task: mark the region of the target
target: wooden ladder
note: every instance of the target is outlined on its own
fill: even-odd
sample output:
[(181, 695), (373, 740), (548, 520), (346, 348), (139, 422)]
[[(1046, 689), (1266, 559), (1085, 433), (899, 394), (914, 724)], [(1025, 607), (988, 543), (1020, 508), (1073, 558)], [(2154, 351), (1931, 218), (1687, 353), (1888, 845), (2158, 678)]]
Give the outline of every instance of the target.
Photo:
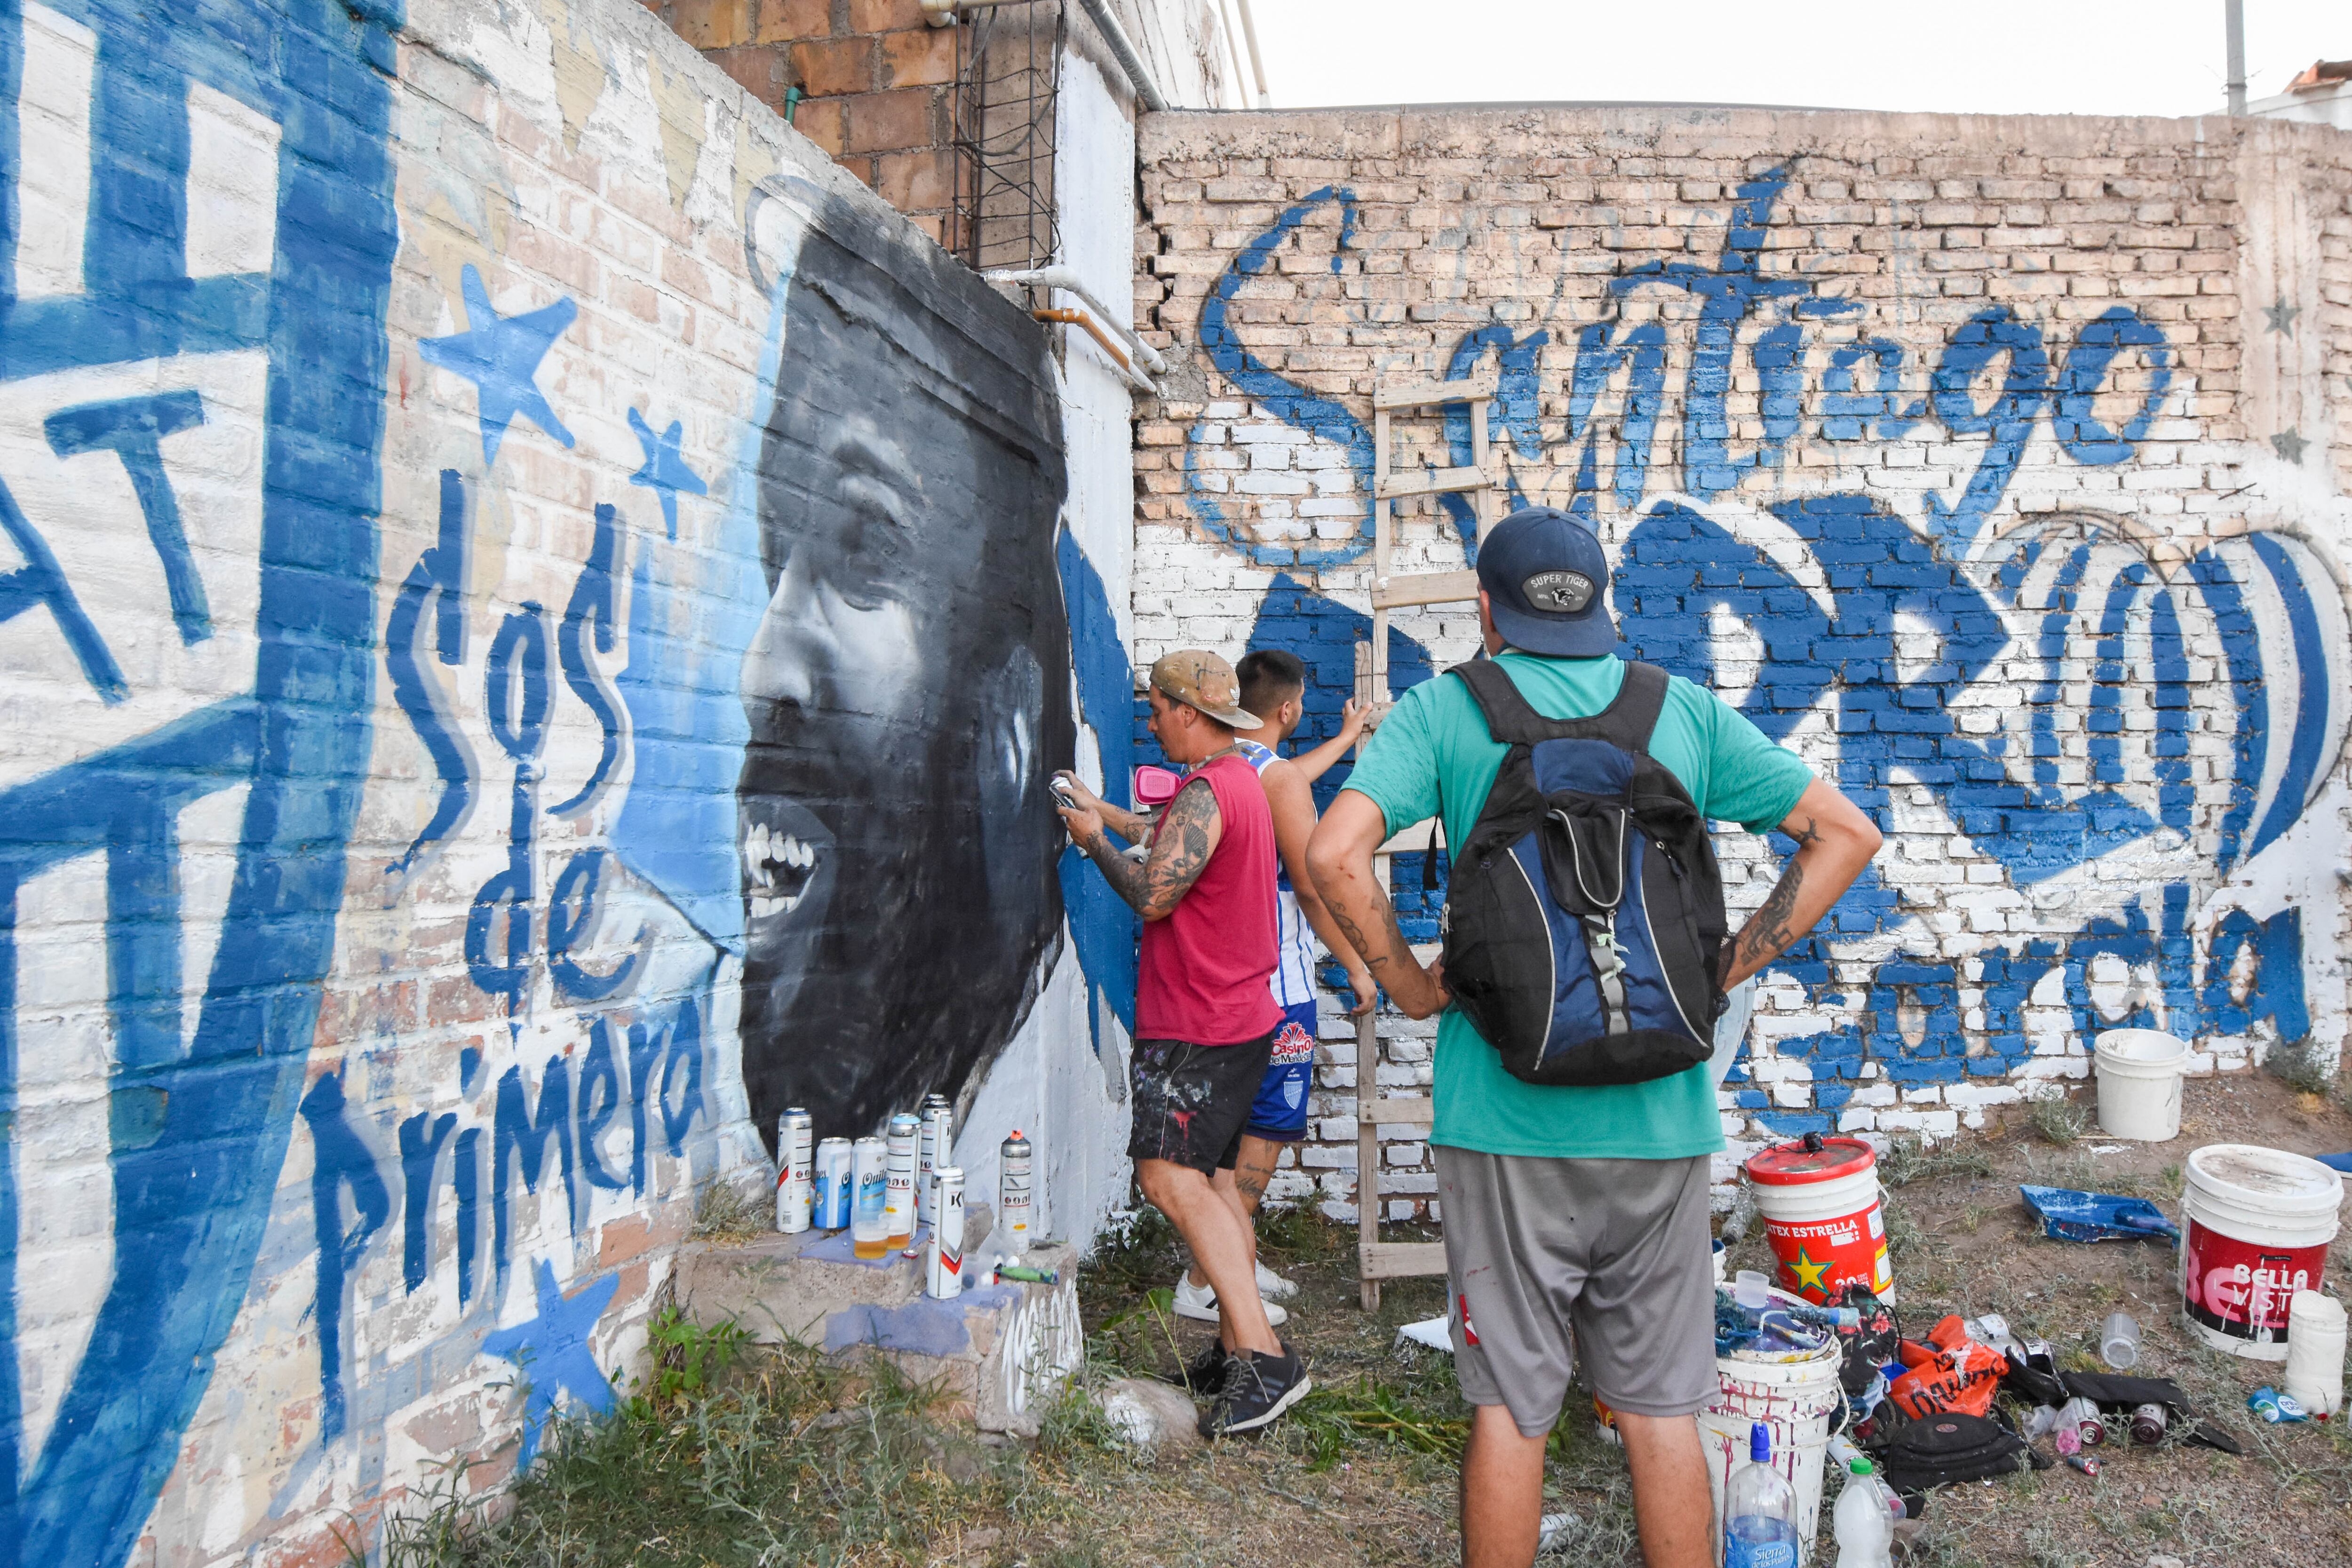
[[(1396, 608), (1476, 600), (1475, 571), (1392, 573), (1392, 500), (1418, 496), (1454, 493), (1470, 495), (1480, 539), (1496, 521), (1493, 500), (1498, 488), (1489, 473), (1488, 408), (1498, 384), (1492, 372), (1464, 381), (1428, 381), (1381, 387), (1372, 397), (1375, 420), (1374, 526), (1370, 642), (1356, 646), (1356, 697), (1367, 714), (1367, 736), (1390, 703), (1389, 613)], [(1433, 1102), (1429, 1095), (1380, 1098), (1377, 1076), (1381, 1057), (1376, 1009), (1357, 1020), (1357, 1053), (1359, 1261), (1362, 1308), (1379, 1309), (1381, 1279), (1445, 1274), (1447, 1265), (1443, 1243), (1384, 1243), (1380, 1240), (1379, 1130), (1382, 1125), (1432, 1125)], [(1418, 412), (1466, 402), (1472, 414), (1472, 464), (1394, 476), (1391, 474), (1391, 415)], [(1432, 851), (1436, 840), (1433, 817), (1393, 834), (1375, 851), (1374, 875), (1381, 889), (1389, 888), (1393, 854)], [(1413, 950), (1424, 963), (1436, 953), (1434, 943)]]

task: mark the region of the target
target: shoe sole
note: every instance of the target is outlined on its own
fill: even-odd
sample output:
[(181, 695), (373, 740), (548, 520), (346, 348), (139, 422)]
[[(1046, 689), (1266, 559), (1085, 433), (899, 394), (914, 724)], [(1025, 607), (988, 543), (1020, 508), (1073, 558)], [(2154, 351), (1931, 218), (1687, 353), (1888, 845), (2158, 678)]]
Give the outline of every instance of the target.
[(1312, 1389), (1311, 1378), (1302, 1373), (1299, 1380), (1263, 1414), (1245, 1422), (1230, 1424), (1219, 1429), (1217, 1436), (1227, 1436), (1262, 1429), (1270, 1425)]
[[(1174, 1304), (1173, 1310), (1178, 1316), (1192, 1321), (1213, 1323), (1222, 1322), (1221, 1313), (1213, 1307), (1202, 1308), (1180, 1301)], [(1286, 1310), (1271, 1302), (1264, 1302), (1269, 1319), (1269, 1327), (1276, 1327), (1287, 1321), (1288, 1314)]]

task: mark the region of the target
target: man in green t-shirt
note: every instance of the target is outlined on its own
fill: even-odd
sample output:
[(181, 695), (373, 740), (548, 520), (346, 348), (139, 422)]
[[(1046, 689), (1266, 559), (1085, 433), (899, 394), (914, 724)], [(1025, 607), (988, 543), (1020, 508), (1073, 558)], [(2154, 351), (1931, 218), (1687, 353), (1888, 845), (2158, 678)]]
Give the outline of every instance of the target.
[[(1398, 1007), (1414, 1019), (1442, 1012), (1434, 1065), (1433, 1136), (1448, 1258), (1451, 1323), (1459, 1383), (1475, 1411), (1461, 1482), (1465, 1562), (1472, 1568), (1525, 1568), (1538, 1547), (1544, 1445), (1569, 1387), (1572, 1350), (1582, 1354), (1588, 1386), (1614, 1411), (1628, 1457), (1644, 1559), (1651, 1568), (1705, 1568), (1714, 1561), (1709, 1487), (1695, 1415), (1716, 1395), (1707, 1200), (1710, 1158), (1724, 1142), (1707, 1064), (1643, 1083), (1596, 1088), (1540, 1087), (1512, 1077), (1467, 1017), (1449, 1006), (1441, 966), (1423, 967), (1406, 943), (1372, 859), (1383, 839), (1435, 814), (1450, 845), (1466, 842), (1506, 753), (1464, 680), (1440, 677), (1410, 689), (1377, 731), (1309, 843), (1308, 869), (1334, 918)], [(1774, 890), (1721, 952), (1718, 984), (1725, 990), (1758, 972), (1822, 917), (1875, 853), (1881, 837), (1867, 815), (1710, 691), (1674, 677), (1646, 749), (1679, 780), (1703, 816), (1788, 834), (1798, 846)], [(1591, 531), (1554, 508), (1517, 511), (1488, 532), (1476, 562), (1484, 647), (1537, 712), (1556, 720), (1591, 717), (1611, 705), (1626, 676), (1606, 602), (1607, 558)], [(1364, 1172), (1359, 1202), (1377, 1201)]]

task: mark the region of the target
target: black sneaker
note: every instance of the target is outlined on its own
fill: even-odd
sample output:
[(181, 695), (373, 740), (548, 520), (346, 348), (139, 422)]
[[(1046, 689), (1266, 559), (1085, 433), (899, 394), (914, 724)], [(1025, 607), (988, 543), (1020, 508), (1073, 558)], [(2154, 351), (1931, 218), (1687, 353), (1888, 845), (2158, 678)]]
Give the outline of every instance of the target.
[(1226, 1383), (1232, 1358), (1220, 1341), (1213, 1340), (1204, 1351), (1183, 1367), (1176, 1381), (1196, 1397), (1213, 1398), (1222, 1392)]
[(1279, 1356), (1246, 1352), (1229, 1357), (1222, 1390), (1198, 1426), (1202, 1436), (1210, 1438), (1264, 1429), (1312, 1388), (1302, 1359), (1286, 1344)]

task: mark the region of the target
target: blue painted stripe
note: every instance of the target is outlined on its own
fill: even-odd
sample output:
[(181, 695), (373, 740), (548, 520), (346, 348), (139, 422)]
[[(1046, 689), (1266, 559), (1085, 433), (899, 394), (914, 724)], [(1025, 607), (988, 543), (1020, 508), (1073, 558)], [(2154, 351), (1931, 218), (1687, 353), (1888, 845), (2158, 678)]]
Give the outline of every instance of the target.
[(2276, 584), (2287, 620), (2298, 667), (2296, 704), (2288, 759), (2279, 784), (2248, 852), (2251, 858), (2284, 832), (2299, 817), (2314, 788), (2320, 764), (2334, 684), (2323, 647), (2316, 609), (2300, 569), (2279, 541), (2261, 534), (2252, 535), (2253, 549)]

